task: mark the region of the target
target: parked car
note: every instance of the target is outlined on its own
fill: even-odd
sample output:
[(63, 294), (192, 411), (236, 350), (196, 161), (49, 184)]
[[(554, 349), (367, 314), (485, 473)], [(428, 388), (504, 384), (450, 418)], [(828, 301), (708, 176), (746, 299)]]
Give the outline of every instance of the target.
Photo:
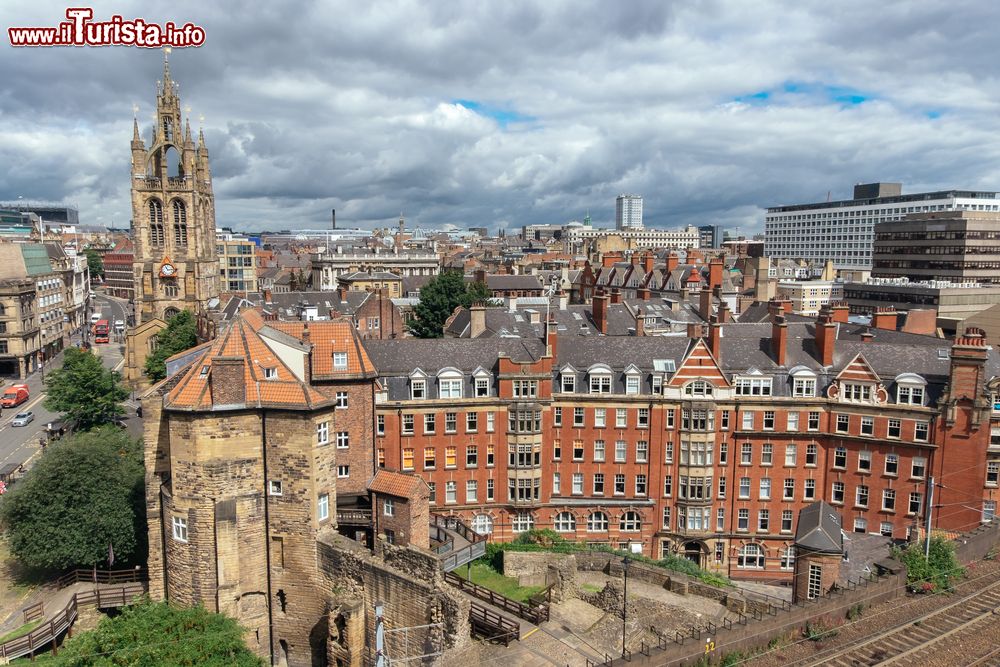
[(16, 414), (12, 421), (11, 425), (14, 427), (21, 427), (26, 426), (34, 420), (34, 415), (32, 411), (28, 411)]

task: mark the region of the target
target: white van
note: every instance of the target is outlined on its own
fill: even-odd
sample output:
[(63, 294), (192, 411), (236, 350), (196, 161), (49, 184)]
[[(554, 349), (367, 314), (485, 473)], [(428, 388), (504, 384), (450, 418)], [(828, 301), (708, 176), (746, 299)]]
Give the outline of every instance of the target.
[(102, 319), (103, 319), (102, 315), (100, 312), (96, 312), (91, 315), (90, 321), (91, 325), (95, 324)]

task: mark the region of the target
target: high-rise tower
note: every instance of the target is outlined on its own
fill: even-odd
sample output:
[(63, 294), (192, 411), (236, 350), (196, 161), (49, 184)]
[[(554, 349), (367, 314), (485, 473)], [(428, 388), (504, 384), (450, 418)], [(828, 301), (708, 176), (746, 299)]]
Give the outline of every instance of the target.
[(165, 54), (163, 80), (158, 82), (156, 120), (149, 149), (145, 147), (136, 121), (131, 145), (132, 159), (131, 191), (133, 215), (132, 228), (135, 247), (134, 275), (136, 325), (154, 319), (166, 319), (184, 309), (198, 315), (219, 292), (219, 270), (215, 247), (214, 199), (208, 153), (203, 134), (200, 130), (197, 147), (192, 139), (189, 120), (182, 125), (181, 107), (176, 85), (171, 79), (168, 58)]
[(632, 194), (620, 194), (616, 199), (616, 230), (643, 229), (643, 201), (641, 196)]

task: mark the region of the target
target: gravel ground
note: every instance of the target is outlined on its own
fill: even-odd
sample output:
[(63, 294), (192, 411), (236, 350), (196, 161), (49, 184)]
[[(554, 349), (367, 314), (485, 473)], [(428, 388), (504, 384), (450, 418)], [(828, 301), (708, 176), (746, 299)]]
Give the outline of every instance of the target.
[[(952, 667), (956, 665), (967, 665), (979, 658), (989, 654), (1000, 646), (1000, 620), (994, 617), (946, 638), (934, 646), (932, 651), (914, 654), (914, 661), (922, 667)], [(993, 665), (1000, 663), (1000, 653), (986, 663)]]
[[(772, 651), (741, 664), (756, 667), (771, 667), (784, 666), (796, 661), (808, 659), (816, 654), (889, 629), (904, 622), (913, 620), (922, 615), (953, 602), (956, 596), (971, 594), (984, 586), (984, 582), (993, 582), (1000, 579), (1000, 561), (980, 561), (967, 567), (967, 578), (955, 586), (955, 593), (939, 595), (913, 595), (893, 600), (864, 610), (862, 617), (856, 622), (842, 626), (836, 636), (824, 641), (801, 641), (801, 636), (789, 639), (797, 643)], [(949, 666), (968, 664), (978, 656), (967, 655), (956, 662), (955, 651), (960, 649), (942, 647), (939, 662), (937, 652), (928, 661), (920, 660), (921, 667), (936, 665)], [(981, 632), (967, 639), (969, 645), (984, 643), (986, 634), (995, 640), (1000, 633), (1000, 622), (989, 624), (990, 633)]]

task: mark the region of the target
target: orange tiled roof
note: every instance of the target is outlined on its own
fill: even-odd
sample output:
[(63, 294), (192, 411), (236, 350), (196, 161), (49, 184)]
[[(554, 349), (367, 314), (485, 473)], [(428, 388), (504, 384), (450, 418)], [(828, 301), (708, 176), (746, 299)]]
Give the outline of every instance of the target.
[[(266, 324), (257, 310), (242, 311), (218, 338), (204, 345), (203, 353), (188, 367), (179, 373), (183, 375), (166, 394), (166, 404), (168, 408), (197, 410), (213, 408), (212, 375), (214, 360), (221, 358), (243, 358), (245, 406), (275, 406), (288, 408), (311, 409), (331, 402), (331, 398), (299, 379), (260, 337), (259, 330)], [(265, 368), (276, 375), (272, 378), (265, 378)]]
[(368, 485), (368, 489), (376, 493), (411, 499), (416, 493), (419, 487), (424, 481), (417, 475), (398, 472), (383, 469), (379, 469)]

